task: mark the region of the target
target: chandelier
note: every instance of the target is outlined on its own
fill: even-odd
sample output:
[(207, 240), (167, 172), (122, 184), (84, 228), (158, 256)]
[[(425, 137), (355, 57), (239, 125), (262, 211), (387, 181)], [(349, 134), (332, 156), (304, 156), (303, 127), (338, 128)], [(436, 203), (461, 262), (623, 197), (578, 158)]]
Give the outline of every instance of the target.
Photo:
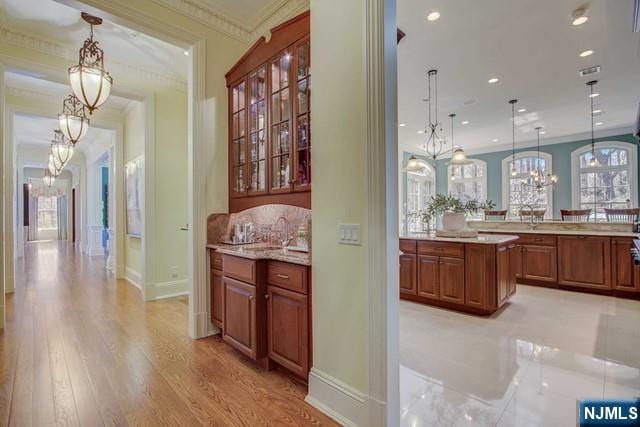
[[(428, 102), (428, 122), (425, 126), (424, 132), (427, 136), (424, 148), (427, 154), (435, 160), (441, 154), (445, 152), (446, 139), (439, 135), (443, 132), (442, 125), (438, 120), (437, 101), (437, 70), (433, 69), (428, 71), (427, 76), (428, 93), (426, 101)], [(434, 95), (432, 98), (432, 83), (434, 87)]]
[(591, 158), (589, 164), (591, 167), (595, 167), (599, 165), (598, 161), (596, 157), (595, 148), (594, 125), (594, 87), (596, 83), (597, 85), (598, 80), (594, 80), (586, 83), (589, 87), (590, 91), (589, 99), (590, 98), (591, 136)]
[(52, 175), (49, 169), (45, 169), (43, 180), (44, 184), (48, 187), (52, 187), (55, 182), (56, 179), (54, 175)]
[(110, 93), (113, 81), (112, 77), (104, 70), (104, 62), (103, 51), (98, 46), (98, 41), (94, 41), (93, 36), (93, 26), (102, 24), (102, 19), (83, 12), (81, 16), (91, 26), (90, 35), (84, 42), (83, 46), (79, 51), (79, 63), (69, 68), (68, 71), (71, 86), (74, 94), (88, 109), (90, 114), (106, 101)]
[(51, 152), (54, 165), (56, 169), (61, 171), (68, 163), (71, 159), (73, 155), (74, 151), (74, 147), (72, 143), (66, 140), (62, 132), (56, 129), (54, 132), (54, 138), (51, 142)]
[(63, 108), (62, 113), (58, 115), (59, 125), (60, 130), (64, 135), (64, 137), (74, 145), (84, 137), (87, 133), (90, 122), (86, 114), (86, 109), (83, 103), (74, 95), (70, 94), (63, 102)]
[(53, 153), (49, 152), (48, 159), (47, 169), (55, 178), (59, 175), (62, 170), (57, 168), (54, 159)]
[[(452, 156), (450, 160), (447, 164), (453, 166), (458, 166), (467, 165), (473, 163), (473, 161), (468, 159), (462, 147), (454, 145), (454, 119), (456, 116), (455, 112), (448, 115), (451, 120), (451, 136), (452, 152)], [(454, 181), (455, 177), (453, 169), (451, 179)]]
[(550, 186), (554, 184), (559, 180), (558, 176), (550, 173), (545, 173), (541, 167), (540, 150), (540, 132), (542, 128), (538, 126), (535, 128), (537, 132), (537, 160), (535, 169), (530, 171), (531, 181), (527, 179), (522, 179), (522, 184), (539, 190), (545, 187)]

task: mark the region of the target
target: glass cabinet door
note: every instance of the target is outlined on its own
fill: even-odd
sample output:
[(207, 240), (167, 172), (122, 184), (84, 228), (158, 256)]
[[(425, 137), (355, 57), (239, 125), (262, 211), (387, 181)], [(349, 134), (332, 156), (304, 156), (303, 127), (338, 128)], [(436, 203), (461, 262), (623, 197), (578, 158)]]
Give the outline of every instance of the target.
[(247, 190), (246, 168), (247, 164), (246, 159), (246, 122), (247, 118), (246, 97), (246, 81), (244, 80), (232, 87), (231, 96), (231, 109), (232, 113), (231, 120), (232, 133), (231, 144), (231, 153), (232, 158), (230, 175), (232, 196), (238, 196), (245, 195)]
[(271, 175), (270, 183), (272, 192), (290, 191), (291, 183), (291, 120), (290, 77), (293, 56), (291, 51), (287, 50), (271, 62), (270, 111), (270, 151), (271, 163), (270, 167)]
[(248, 80), (249, 88), (249, 134), (248, 138), (249, 144), (249, 194), (265, 193), (267, 190), (266, 131), (267, 122), (266, 109), (266, 65), (249, 74)]
[(296, 127), (295, 156), (294, 154), (295, 175), (293, 181), (295, 190), (306, 190), (311, 184), (311, 152), (310, 105), (311, 87), (310, 64), (310, 43), (308, 39), (296, 45), (296, 79), (295, 90), (296, 98), (295, 107)]

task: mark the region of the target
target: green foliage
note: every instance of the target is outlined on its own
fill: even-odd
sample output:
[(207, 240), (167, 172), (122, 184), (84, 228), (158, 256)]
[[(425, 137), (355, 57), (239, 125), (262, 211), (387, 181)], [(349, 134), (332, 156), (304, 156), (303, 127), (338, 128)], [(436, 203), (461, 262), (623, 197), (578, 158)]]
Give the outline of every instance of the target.
[(466, 215), (474, 214), (480, 210), (491, 210), (495, 208), (495, 203), (491, 200), (487, 200), (480, 202), (474, 199), (464, 202), (455, 196), (450, 194), (437, 194), (431, 197), (431, 201), (425, 209), (408, 213), (409, 218), (420, 218), (423, 223), (429, 222), (433, 218), (446, 212), (463, 213)]

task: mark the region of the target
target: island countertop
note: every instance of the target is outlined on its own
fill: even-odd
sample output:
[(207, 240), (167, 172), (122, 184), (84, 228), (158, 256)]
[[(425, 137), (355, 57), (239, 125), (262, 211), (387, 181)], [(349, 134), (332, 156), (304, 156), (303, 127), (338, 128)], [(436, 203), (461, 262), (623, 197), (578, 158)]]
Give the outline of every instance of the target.
[(406, 233), (400, 236), (400, 239), (413, 240), (418, 240), (440, 242), (450, 242), (476, 244), (484, 244), (497, 245), (507, 243), (518, 240), (519, 237), (514, 235), (494, 234), (479, 234), (474, 237), (444, 237), (436, 236), (435, 233)]
[(214, 244), (207, 244), (207, 249), (214, 249), (218, 252), (224, 254), (231, 255), (254, 260), (265, 259), (269, 259), (307, 266), (311, 266), (311, 253), (298, 252), (280, 248), (276, 248), (265, 244), (255, 244), (233, 245), (218, 243)]

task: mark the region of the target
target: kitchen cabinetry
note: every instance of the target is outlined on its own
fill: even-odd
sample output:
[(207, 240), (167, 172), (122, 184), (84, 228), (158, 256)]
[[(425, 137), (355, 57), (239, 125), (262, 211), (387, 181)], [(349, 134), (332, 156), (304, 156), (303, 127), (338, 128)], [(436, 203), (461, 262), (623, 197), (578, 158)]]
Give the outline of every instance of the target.
[[(440, 291), (439, 286), (440, 278), (438, 266), (439, 264), (439, 257), (426, 255), (418, 255), (417, 274), (417, 281), (418, 285), (417, 294), (422, 297), (436, 300), (440, 300)], [(412, 265), (411, 273), (416, 272), (416, 266)], [(412, 294), (416, 294), (415, 290)]]
[(556, 247), (548, 246), (526, 245), (521, 245), (520, 250), (522, 259), (521, 264), (521, 278), (550, 282), (557, 282)]
[(400, 292), (412, 295), (415, 295), (417, 290), (416, 287), (416, 254), (401, 254), (399, 259), (400, 263), (400, 281), (399, 279)]
[(310, 105), (311, 89), (310, 16), (307, 12), (272, 29), (269, 42), (263, 36), (232, 68), (226, 75), (229, 92), (229, 179), (230, 211), (235, 212), (262, 204), (281, 203), (310, 208), (311, 173), (311, 116)]
[[(611, 289), (610, 237), (577, 235), (579, 236), (558, 236), (558, 283), (567, 286), (607, 290)], [(627, 254), (627, 259), (631, 256)]]
[(214, 325), (220, 328), (223, 326), (223, 308), (224, 294), (223, 275), (223, 258), (221, 254), (212, 250), (210, 251), (211, 277), (210, 284), (211, 314), (211, 320)]
[(612, 283), (615, 290), (634, 292), (640, 292), (640, 266), (635, 265), (630, 254), (631, 249), (633, 246), (633, 238), (617, 238), (615, 237), (611, 239), (611, 261)]
[(464, 304), (464, 293), (465, 287), (464, 276), (465, 267), (463, 259), (444, 257), (440, 257), (438, 264), (438, 277), (440, 292), (440, 300), (457, 304)]

